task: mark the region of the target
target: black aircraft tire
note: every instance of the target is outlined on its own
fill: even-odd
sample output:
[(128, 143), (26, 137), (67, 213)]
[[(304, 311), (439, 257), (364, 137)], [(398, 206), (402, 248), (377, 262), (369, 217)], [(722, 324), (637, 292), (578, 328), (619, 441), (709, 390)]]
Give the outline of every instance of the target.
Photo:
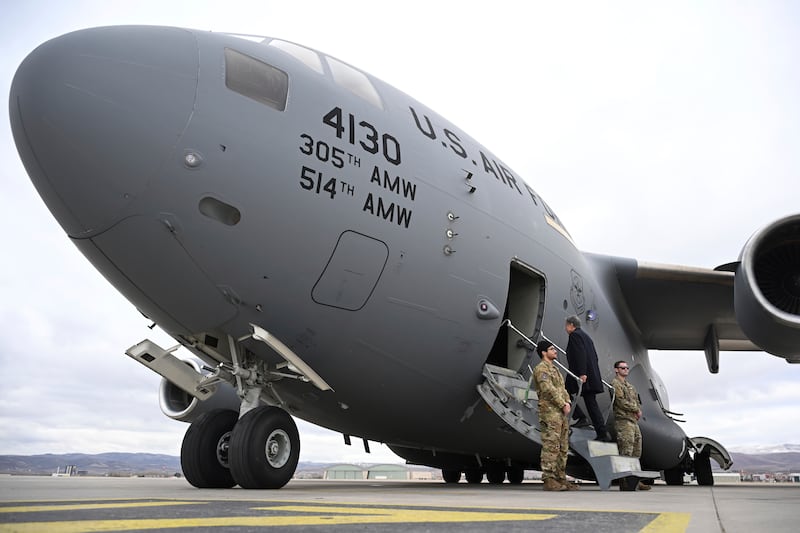
[(291, 416), (280, 408), (269, 406), (261, 406), (250, 411), (241, 417), (231, 433), (229, 458), (231, 472), (235, 480), (244, 489), (280, 489), (293, 477), (299, 459), (300, 445), (298, 430)]
[(684, 471), (682, 467), (677, 467), (670, 469), (664, 470), (664, 480), (668, 486), (680, 486), (684, 484)]
[(706, 453), (701, 453), (699, 454), (695, 454), (694, 459), (694, 466), (697, 483), (701, 486), (714, 486), (714, 481), (710, 461), (710, 456)]
[(469, 484), (480, 484), (483, 479), (483, 471), (479, 469), (471, 469), (465, 471), (465, 478)]
[(445, 483), (459, 483), (461, 476), (461, 470), (442, 469), (442, 477)]
[(186, 480), (196, 488), (231, 488), (236, 484), (229, 468), (228, 457), (228, 445), (231, 433), (237, 421), (238, 413), (231, 410), (217, 409), (208, 412), (197, 418), (189, 427), (184, 437), (181, 448), (181, 467)]
[(486, 471), (486, 475), (487, 481), (491, 484), (502, 484), (505, 480), (505, 470), (500, 467), (488, 467)]
[(507, 478), (510, 484), (521, 484), (524, 479), (524, 469), (520, 468), (509, 468), (506, 472)]

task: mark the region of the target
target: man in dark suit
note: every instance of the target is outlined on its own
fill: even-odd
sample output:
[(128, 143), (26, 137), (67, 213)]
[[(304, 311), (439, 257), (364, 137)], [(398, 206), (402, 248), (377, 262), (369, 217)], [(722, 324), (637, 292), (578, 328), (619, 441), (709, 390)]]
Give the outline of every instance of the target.
[[(596, 394), (604, 391), (597, 355), (593, 341), (581, 328), (581, 320), (576, 316), (571, 316), (566, 319), (565, 329), (569, 336), (566, 353), (570, 371), (578, 376), (583, 383), (581, 393), (596, 433), (596, 440), (611, 442), (612, 440), (608, 434), (604, 420), (596, 399)], [(566, 383), (567, 391), (574, 396), (578, 391), (578, 385), (574, 379), (568, 379)], [(574, 418), (579, 418), (581, 414), (579, 409), (575, 409)]]

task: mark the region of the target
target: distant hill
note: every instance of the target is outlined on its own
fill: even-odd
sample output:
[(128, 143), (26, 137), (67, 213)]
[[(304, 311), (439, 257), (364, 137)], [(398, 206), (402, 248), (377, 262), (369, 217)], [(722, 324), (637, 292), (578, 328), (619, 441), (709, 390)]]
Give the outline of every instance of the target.
[[(0, 474), (33, 475), (51, 475), (59, 470), (63, 472), (67, 466), (75, 465), (77, 471), (93, 476), (162, 475), (170, 476), (182, 473), (179, 457), (161, 454), (135, 453), (117, 453), (83, 454), (69, 454), (15, 455), (0, 455)], [(322, 470), (329, 465), (325, 463), (300, 462), (296, 472)]]
[(176, 473), (181, 473), (180, 457), (160, 454), (134, 453), (77, 454), (49, 454), (25, 456), (17, 455), (8, 455), (0, 456), (0, 473), (11, 474), (50, 475), (59, 469), (63, 471), (66, 466), (74, 465), (79, 472), (84, 472), (90, 475), (122, 475), (149, 474), (172, 475)]
[[(142, 453), (104, 453), (100, 454), (50, 454), (23, 456), (19, 455), (0, 455), (0, 474), (33, 475), (49, 475), (70, 465), (74, 465), (78, 472), (96, 476), (161, 475), (170, 476), (181, 473), (180, 458), (176, 456)], [(800, 472), (800, 451), (782, 451), (773, 453), (752, 453), (730, 452), (734, 463), (731, 471), (753, 473), (785, 473)], [(302, 472), (320, 472), (331, 464), (304, 462), (298, 465), (297, 472), (300, 478)], [(712, 467), (717, 467), (716, 463), (712, 460)]]
[[(729, 453), (734, 463), (731, 469), (733, 471), (744, 471), (750, 473), (800, 473), (800, 452), (757, 453), (753, 454), (734, 452)], [(717, 465), (712, 460), (712, 466)]]
[(800, 452), (800, 444), (786, 444), (772, 445), (758, 445), (739, 447), (733, 447), (729, 448), (729, 452), (734, 452), (748, 454), (766, 454), (786, 452)]

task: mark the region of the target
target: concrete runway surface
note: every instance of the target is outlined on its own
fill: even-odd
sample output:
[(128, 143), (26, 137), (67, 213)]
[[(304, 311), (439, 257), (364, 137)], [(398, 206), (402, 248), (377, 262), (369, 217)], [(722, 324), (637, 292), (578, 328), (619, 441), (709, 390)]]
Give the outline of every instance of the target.
[(659, 532), (733, 533), (758, 531), (797, 532), (800, 511), (800, 484), (740, 484), (709, 487), (656, 485), (648, 492), (601, 491), (595, 484), (584, 484), (578, 492), (543, 492), (541, 482), (526, 482), (520, 485), (502, 485), (431, 482), (294, 480), (281, 490), (196, 489), (182, 479), (0, 476), (0, 532), (160, 531), (268, 531), (280, 527), (282, 531), (324, 531), (443, 532), (528, 531)]

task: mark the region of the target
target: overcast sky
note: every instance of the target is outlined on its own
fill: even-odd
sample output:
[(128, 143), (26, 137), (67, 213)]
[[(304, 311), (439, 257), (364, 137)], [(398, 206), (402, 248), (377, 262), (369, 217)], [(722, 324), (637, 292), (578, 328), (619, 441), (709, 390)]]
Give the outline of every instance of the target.
[[(800, 210), (800, 6), (793, 1), (713, 2), (458, 2), (237, 1), (217, 2), (4, 0), (0, 24), (0, 93), (7, 98), (15, 68), (36, 45), (69, 31), (100, 25), (155, 24), (279, 37), (318, 49), (379, 77), (436, 110), (491, 150), (547, 200), (583, 250), (656, 262), (711, 267), (736, 260), (747, 238), (760, 226)], [(3, 239), (0, 277), (0, 454), (130, 451), (178, 454), (186, 425), (163, 417), (157, 402), (158, 376), (124, 356), (124, 350), (147, 336), (166, 347), (175, 344), (161, 332), (147, 330), (148, 322), (103, 279), (74, 247), (47, 210), (24, 172), (14, 145), (5, 104), (0, 107), (0, 217)], [(734, 450), (757, 445), (800, 444), (800, 367), (763, 353), (722, 353), (719, 375), (708, 374), (703, 353), (656, 352), (651, 358), (669, 390), (672, 410), (684, 413), (686, 434), (712, 437)], [(340, 435), (300, 422), (302, 461), (378, 462), (399, 460), (384, 447), (371, 442), (372, 454), (364, 454), (359, 443), (346, 447)]]

